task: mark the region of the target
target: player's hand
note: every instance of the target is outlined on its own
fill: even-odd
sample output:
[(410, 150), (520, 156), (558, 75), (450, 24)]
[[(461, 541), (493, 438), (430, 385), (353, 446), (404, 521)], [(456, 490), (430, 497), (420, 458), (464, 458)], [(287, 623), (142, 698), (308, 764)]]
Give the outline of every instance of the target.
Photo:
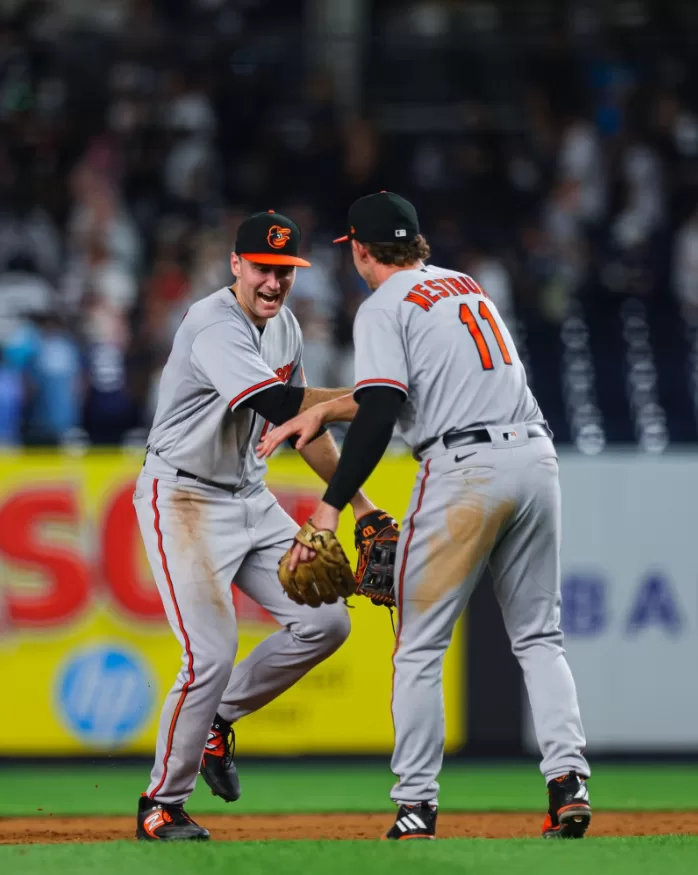
[(315, 558), (316, 552), (299, 543), (295, 543), (291, 551), (288, 563), (288, 567), (291, 572), (295, 571), (296, 567), (301, 563), (310, 561)]
[[(315, 527), (319, 530), (329, 529), (335, 533), (339, 522), (339, 511), (335, 508), (321, 501), (316, 508), (310, 519)], [(292, 548), (288, 563), (289, 571), (294, 572), (299, 563), (310, 561), (315, 558), (317, 552), (297, 542), (296, 542)]]
[(295, 449), (299, 450), (306, 446), (317, 433), (324, 423), (323, 411), (318, 409), (322, 405), (316, 405), (302, 413), (269, 431), (257, 446), (256, 453), (259, 458), (267, 458), (285, 441), (290, 437), (297, 436)]

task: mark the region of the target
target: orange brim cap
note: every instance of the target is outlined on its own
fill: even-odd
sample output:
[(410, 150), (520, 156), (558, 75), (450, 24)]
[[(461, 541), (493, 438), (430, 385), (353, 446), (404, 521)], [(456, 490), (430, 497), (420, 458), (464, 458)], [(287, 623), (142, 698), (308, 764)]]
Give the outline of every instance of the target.
[(297, 256), (279, 254), (261, 253), (244, 253), (239, 256), (250, 262), (269, 265), (291, 266), (300, 267), (308, 267), (312, 266), (310, 262)]

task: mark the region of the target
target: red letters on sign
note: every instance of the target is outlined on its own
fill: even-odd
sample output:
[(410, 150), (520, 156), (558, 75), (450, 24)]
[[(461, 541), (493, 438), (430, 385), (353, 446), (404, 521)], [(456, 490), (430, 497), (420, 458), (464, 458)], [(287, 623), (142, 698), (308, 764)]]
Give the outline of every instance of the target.
[(54, 624), (72, 619), (84, 608), (89, 598), (90, 584), (88, 571), (84, 560), (73, 550), (65, 546), (47, 543), (40, 531), (42, 523), (65, 523), (77, 529), (79, 522), (79, 509), (74, 491), (65, 485), (30, 492), (26, 491), (10, 497), (0, 507), (0, 551), (19, 566), (43, 572), (40, 588), (21, 593), (10, 589), (7, 601), (10, 618), (15, 627)]
[[(35, 578), (29, 586), (5, 585), (6, 608), (9, 622), (16, 629), (61, 625), (75, 621), (89, 605), (94, 597), (109, 599), (129, 616), (145, 622), (164, 622), (164, 610), (146, 561), (132, 498), (134, 484), (126, 481), (117, 489), (105, 505), (103, 518), (95, 520), (95, 528), (99, 533), (95, 555), (82, 553), (83, 545), (60, 543), (66, 539), (46, 529), (50, 525), (68, 529), (74, 541), (87, 529), (74, 488), (68, 483), (23, 490), (0, 498), (0, 560), (11, 572), (5, 576), (11, 578), (12, 570), (31, 570)], [(281, 505), (300, 526), (311, 514), (317, 503), (317, 495), (298, 492), (291, 489), (277, 494)], [(264, 610), (248, 605), (240, 616), (268, 622), (269, 618)], [(238, 593), (235, 602), (241, 607), (246, 598)]]
[(318, 498), (316, 495), (294, 492), (285, 492), (274, 490), (274, 493), (281, 506), (292, 518), (300, 527), (307, 521), (318, 502)]

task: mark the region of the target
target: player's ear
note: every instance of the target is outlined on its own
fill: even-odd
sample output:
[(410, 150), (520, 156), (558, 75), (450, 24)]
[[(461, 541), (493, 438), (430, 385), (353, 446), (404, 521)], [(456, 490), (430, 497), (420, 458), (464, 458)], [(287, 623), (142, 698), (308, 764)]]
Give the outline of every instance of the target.
[(352, 249), (355, 256), (360, 261), (366, 261), (367, 250), (366, 246), (356, 240), (352, 240), (351, 243)]
[(241, 273), (240, 257), (234, 252), (231, 252), (230, 261), (231, 271), (236, 278), (240, 278)]

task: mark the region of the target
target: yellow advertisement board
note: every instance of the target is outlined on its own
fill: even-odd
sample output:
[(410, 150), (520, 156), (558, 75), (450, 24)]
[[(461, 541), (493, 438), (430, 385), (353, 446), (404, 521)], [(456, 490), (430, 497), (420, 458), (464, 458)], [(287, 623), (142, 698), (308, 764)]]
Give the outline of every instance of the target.
[[(131, 498), (142, 457), (118, 452), (73, 456), (56, 453), (0, 455), (0, 658), (4, 674), (0, 755), (72, 755), (90, 752), (149, 754), (153, 752), (159, 709), (180, 665), (180, 648), (168, 626), (143, 550)], [(238, 732), (246, 754), (281, 755), (312, 753), (385, 753), (392, 749), (393, 731), (390, 710), (394, 637), (389, 611), (358, 597), (351, 600), (352, 635), (335, 654), (271, 704), (241, 721)], [(324, 487), (295, 452), (272, 458), (267, 482), (285, 509), (299, 522), (306, 520)], [(367, 484), (369, 497), (400, 519), (406, 510), (416, 466), (408, 456), (386, 457)], [(464, 742), (463, 620), (445, 660), (444, 691), (447, 722), (446, 751), (458, 750)], [(243, 659), (257, 643), (278, 628), (272, 617), (233, 587), (241, 643), (237, 659)], [(352, 563), (354, 559), (352, 514), (343, 513), (339, 534)]]

